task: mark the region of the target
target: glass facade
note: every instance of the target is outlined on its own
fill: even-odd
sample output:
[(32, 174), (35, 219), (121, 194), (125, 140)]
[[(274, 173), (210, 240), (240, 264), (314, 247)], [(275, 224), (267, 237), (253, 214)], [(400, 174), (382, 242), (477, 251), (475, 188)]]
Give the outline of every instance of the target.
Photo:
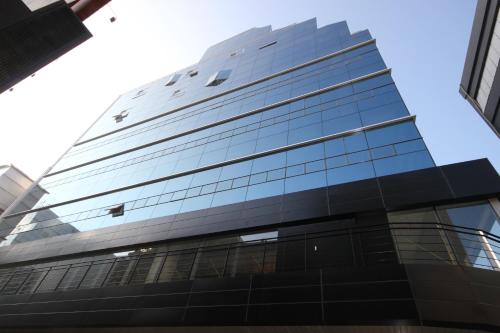
[(415, 210), (389, 213), (389, 222), (396, 227), (392, 230), (401, 262), (406, 263), (423, 263), (460, 264), (480, 268), (494, 270), (500, 270), (500, 218), (488, 201), (464, 204), (432, 207)]
[[(46, 192), (33, 209), (28, 211), (15, 207), (5, 215), (0, 227), (4, 239), (0, 246), (56, 237), (62, 234), (83, 232), (262, 198), (432, 167), (434, 163), (407, 109), (368, 30), (350, 34), (345, 21), (317, 29), (315, 19), (281, 29), (255, 28), (210, 47), (198, 63), (122, 95), (38, 183)], [(131, 283), (141, 283), (155, 279), (175, 279), (186, 274), (181, 268), (173, 273), (162, 273), (155, 258), (134, 263), (137, 275), (129, 276)], [(99, 267), (75, 268), (64, 276), (95, 276), (99, 280), (107, 268), (103, 262)], [(108, 283), (120, 285), (131, 264), (125, 257), (122, 261), (113, 263), (121, 273), (114, 279), (107, 274)], [(197, 255), (194, 262), (198, 276), (205, 276), (209, 269), (203, 256)], [(183, 267), (185, 258), (195, 258), (187, 251), (165, 264), (169, 267)], [(69, 277), (57, 288), (75, 288)], [(80, 286), (92, 286), (93, 281), (82, 279)], [(156, 267), (153, 276), (141, 267)], [(123, 204), (123, 214), (113, 214)], [(35, 283), (41, 276), (29, 278)], [(238, 266), (225, 269), (238, 271)], [(51, 288), (42, 284), (37, 288)]]

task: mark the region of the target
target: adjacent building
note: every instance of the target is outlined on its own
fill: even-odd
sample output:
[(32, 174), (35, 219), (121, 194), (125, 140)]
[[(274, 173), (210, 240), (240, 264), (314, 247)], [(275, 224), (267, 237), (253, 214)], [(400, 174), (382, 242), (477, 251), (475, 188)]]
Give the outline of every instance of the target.
[[(19, 207), (16, 209), (29, 210), (39, 201), (41, 197), (48, 193), (43, 188), (24, 173), (13, 165), (0, 165), (0, 217), (10, 206)], [(43, 228), (36, 232), (38, 228), (34, 225), (31, 233), (26, 233), (18, 236), (12, 243), (28, 241), (66, 233), (78, 232), (71, 224), (56, 223), (56, 215), (52, 216), (54, 223), (51, 229)], [(18, 221), (14, 219), (9, 222), (13, 224), (9, 227), (17, 227)], [(8, 227), (8, 222), (2, 224), (3, 229)], [(45, 214), (51, 214), (50, 210), (46, 210)], [(6, 240), (2, 236), (1, 240)]]
[(487, 332), (500, 329), (500, 222), (500, 178), (487, 159), (442, 166), (436, 166), (375, 44), (368, 30), (351, 33), (345, 21), (318, 28), (314, 19), (279, 29), (253, 28), (209, 48), (198, 63), (121, 95), (38, 182), (47, 191), (31, 210), (15, 205), (3, 214), (0, 232), (0, 325), (3, 330), (65, 328), (96, 332), (114, 328), (128, 333), (159, 330), (205, 332), (211, 329), (221, 332), (309, 332), (317, 329), (326, 332), (373, 332), (374, 328), (410, 332), (453, 332), (466, 327)]
[(82, 21), (111, 0), (69, 0), (65, 1), (47, 0), (1, 0), (0, 6), (0, 93), (6, 90), (88, 39), (92, 36)]
[(464, 98), (468, 100), (473, 107), (482, 117), (496, 134), (500, 138), (500, 73), (499, 66), (500, 54), (500, 1), (496, 0), (478, 0), (475, 15), (460, 86), (460, 92)]
[(33, 185), (34, 181), (19, 169), (12, 165), (0, 165), (0, 215), (12, 204), (17, 200), (16, 206), (22, 207), (20, 209), (28, 210), (32, 208), (46, 192), (39, 186), (36, 186), (24, 195), (26, 190), (27, 190)]

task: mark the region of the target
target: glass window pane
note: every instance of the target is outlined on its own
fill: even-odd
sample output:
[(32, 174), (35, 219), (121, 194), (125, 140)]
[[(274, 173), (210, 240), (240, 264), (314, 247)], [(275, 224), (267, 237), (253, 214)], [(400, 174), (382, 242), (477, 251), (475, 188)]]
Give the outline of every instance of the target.
[(213, 169), (197, 173), (193, 175), (192, 181), (189, 186), (194, 187), (207, 184), (216, 182), (218, 181), (221, 170), (221, 168), (215, 168), (217, 169)]
[(158, 205), (155, 207), (151, 217), (152, 218), (171, 215), (176, 214), (178, 213), (182, 204), (182, 201), (172, 201), (174, 202), (170, 202)]
[(280, 154), (275, 154), (255, 159), (253, 162), (252, 173), (258, 173), (264, 171), (285, 167), (286, 163), (286, 153), (278, 153)]
[(371, 159), (371, 157), (368, 151), (359, 151), (361, 152), (352, 153), (347, 155), (347, 157), (350, 165), (351, 164), (367, 161)]
[[(322, 112), (323, 116), (323, 120), (328, 120), (338, 118), (344, 116), (350, 115), (357, 112), (357, 109), (355, 105), (355, 104), (350, 103), (352, 104), (348, 104), (334, 107), (334, 108), (329, 109)], [(331, 104), (333, 103), (328, 103)]]
[(399, 124), (388, 126), (381, 128), (366, 131), (366, 135), (368, 143), (371, 148), (373, 147), (384, 146), (386, 145), (420, 138), (418, 131), (414, 123), (412, 122), (405, 122)]
[(267, 197), (284, 194), (284, 180), (275, 180), (277, 181), (268, 182), (251, 186), (248, 187), (247, 195), (245, 200), (250, 200)]
[(389, 120), (398, 118), (403, 117), (409, 115), (409, 113), (406, 108), (402, 102), (396, 103), (380, 107), (371, 109), (360, 113), (361, 118), (364, 126), (375, 124)]
[(410, 152), (422, 150), (426, 150), (427, 149), (422, 139), (417, 139), (419, 140), (414, 140), (401, 143), (395, 145), (396, 152), (399, 154), (409, 153)]
[(316, 188), (323, 187), (327, 185), (326, 178), (326, 172), (317, 172), (304, 175), (285, 179), (285, 193), (289, 193), (311, 189)]
[(260, 152), (269, 150), (281, 147), (286, 146), (288, 141), (288, 134), (289, 133), (285, 132), (283, 133), (266, 137), (257, 140), (256, 152)]
[(206, 194), (208, 195), (204, 195), (186, 199), (183, 201), (182, 206), (179, 212), (181, 213), (191, 211), (209, 208), (212, 202), (214, 195), (215, 194)]
[(255, 174), (250, 176), (249, 184), (251, 185), (265, 182), (267, 178), (267, 173), (264, 172), (264, 173)]
[(361, 119), (358, 113), (351, 115), (337, 118), (323, 122), (323, 135), (328, 135), (338, 133), (345, 131), (362, 127)]
[(84, 276), (89, 268), (88, 264), (83, 266), (71, 267), (67, 272), (61, 282), (57, 288), (59, 290), (69, 290), (78, 288), (79, 285)]
[(172, 281), (185, 280), (189, 279), (189, 276), (196, 252), (187, 250), (189, 251), (183, 251), (169, 252), (165, 261), (158, 279), (158, 282), (168, 282)]
[(373, 162), (377, 176), (382, 176), (399, 173), (411, 171), (420, 169), (425, 168), (433, 167), (434, 164), (430, 155), (427, 151), (422, 151), (401, 155), (395, 156), (387, 158), (375, 160)]
[(45, 276), (45, 277), (40, 285), (37, 290), (37, 293), (50, 292), (56, 289), (57, 286), (63, 277), (67, 270), (67, 268), (60, 268), (58, 269), (51, 269)]
[(270, 181), (285, 178), (285, 169), (283, 168), (280, 169), (268, 171), (267, 176), (267, 181)]
[(130, 285), (143, 284), (152, 283), (154, 282), (163, 262), (164, 256), (151, 256), (140, 258), (137, 264), (133, 275), (130, 282)]
[(344, 144), (343, 138), (340, 138), (336, 139), (325, 142), (325, 147), (326, 157), (336, 156), (345, 154), (346, 152)]
[(317, 171), (321, 171), (325, 169), (325, 162), (324, 160), (320, 160), (318, 161), (308, 162), (306, 165), (306, 173), (316, 172)]
[(288, 138), (288, 144), (298, 143), (320, 137), (322, 136), (322, 127), (321, 123), (316, 123), (318, 124), (315, 124), (300, 128), (292, 130), (289, 131)]
[(245, 199), (247, 188), (245, 187), (241, 187), (243, 188), (237, 188), (232, 190), (215, 193), (211, 206), (213, 207), (230, 204), (244, 201)]
[(249, 160), (251, 161), (247, 161), (226, 166), (222, 168), (222, 171), (220, 177), (220, 181), (230, 179), (236, 178), (244, 176), (249, 175), (252, 168), (252, 165), (253, 161)]
[(484, 203), (468, 204), (438, 207), (438, 212), (442, 222), (447, 224), (484, 230), (485, 231), (496, 235), (500, 235), (500, 220), (489, 203), (485, 202)]
[(12, 295), (17, 293), (19, 289), (23, 284), (30, 274), (30, 271), (26, 271), (24, 272), (20, 272), (13, 275), (4, 288), (1, 293), (1, 295)]
[(392, 145), (390, 146), (385, 146), (377, 148), (371, 149), (371, 155), (373, 159), (377, 159), (391, 156), (395, 155), (395, 151)]
[(291, 177), (303, 174), (305, 173), (305, 164), (301, 164), (292, 166), (286, 168), (286, 177)]
[(294, 165), (302, 163), (309, 161), (319, 160), (324, 158), (324, 148), (323, 143), (313, 145), (291, 150), (287, 152), (287, 165)]
[(109, 261), (94, 262), (88, 271), (83, 280), (80, 284), (79, 289), (94, 288), (99, 288), (102, 284), (108, 273), (111, 267), (113, 262)]
[(34, 293), (38, 285), (42, 280), (47, 272), (47, 270), (42, 270), (44, 271), (33, 271), (30, 275), (25, 281), (23, 285), (20, 289), (18, 293), (21, 294), (27, 294)]
[(240, 275), (248, 274), (261, 273), (263, 269), (264, 259), (264, 250), (265, 244), (255, 245), (239, 246), (231, 249), (229, 253), (225, 275), (226, 276), (234, 277)]
[(232, 179), (230, 180), (222, 181), (217, 184), (216, 192), (217, 191), (222, 191), (230, 189), (232, 185), (233, 180)]
[(248, 176), (245, 177), (237, 178), (233, 180), (232, 188), (236, 188), (246, 186), (248, 185), (250, 177)]
[(137, 261), (137, 258), (131, 259), (133, 258), (119, 258), (115, 262), (107, 279), (103, 285), (107, 287), (112, 286), (120, 286), (127, 285), (130, 277)]
[(341, 155), (343, 156), (338, 156), (330, 158), (326, 160), (327, 167), (328, 169), (337, 168), (348, 164), (347, 157), (346, 155)]
[(365, 162), (328, 170), (327, 173), (328, 185), (334, 185), (354, 181), (375, 177), (373, 166), (371, 162)]
[(487, 201), (482, 203), (462, 204), (458, 205), (437, 207), (437, 211), (442, 222), (446, 224), (461, 227), (478, 229), (478, 231), (472, 231), (469, 229), (456, 228), (457, 232), (447, 231), (447, 235), (453, 248), (456, 257), (459, 262), (463, 264), (486, 269), (498, 269), (498, 263), (499, 251), (498, 243), (492, 239), (483, 236), (487, 232), (498, 236), (500, 232), (500, 219)]
[(206, 185), (203, 186), (201, 191), (200, 193), (201, 195), (215, 192), (217, 185), (215, 182), (214, 184), (210, 184)]
[(344, 137), (344, 143), (346, 148), (346, 152), (354, 152), (368, 149), (368, 144), (367, 146), (366, 138), (364, 133), (358, 133)]
[(227, 253), (227, 249), (217, 249), (213, 250), (205, 249), (201, 249), (199, 250), (194, 263), (191, 278), (195, 279), (202, 278), (218, 278), (224, 276), (224, 269), (226, 261)]

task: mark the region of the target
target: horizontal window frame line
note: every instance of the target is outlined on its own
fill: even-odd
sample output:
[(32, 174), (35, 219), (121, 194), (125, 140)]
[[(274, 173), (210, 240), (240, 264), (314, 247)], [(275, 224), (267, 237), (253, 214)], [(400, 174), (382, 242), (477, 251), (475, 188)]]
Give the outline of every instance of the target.
[(46, 174), (44, 178), (59, 174), (98, 162), (102, 161), (145, 148), (167, 141), (191, 134), (220, 125), (243, 118), (271, 109), (310, 97), (311, 97), (352, 84), (368, 79), (386, 74), (391, 73), (391, 67), (349, 80), (345, 81), (317, 90), (281, 101), (241, 114), (237, 115), (214, 122), (180, 133), (158, 140), (132, 148), (106, 156), (70, 167)]
[(365, 126), (324, 136), (281, 147), (221, 162), (212, 164), (194, 169), (177, 173), (167, 176), (110, 190), (99, 193), (70, 200), (42, 207), (7, 215), (4, 218), (14, 217), (61, 206), (102, 196), (138, 187), (152, 184), (171, 179), (209, 170), (212, 169), (250, 160), (307, 146), (323, 142), (340, 137), (346, 136), (365, 131), (397, 124), (409, 121), (415, 121), (417, 115), (410, 115), (401, 117), (370, 125)]
[[(45, 189), (49, 189), (76, 181), (79, 181), (99, 175), (107, 173), (134, 165), (149, 161), (176, 153), (175, 149), (170, 153), (146, 159), (142, 161), (124, 166), (103, 171), (93, 174), (89, 174), (83, 177), (71, 179), (76, 176), (81, 176), (93, 171), (105, 169), (111, 166), (115, 166), (121, 163), (134, 160), (137, 158), (156, 154), (163, 151), (192, 143), (200, 140), (209, 138), (215, 135), (220, 135), (227, 132), (232, 132), (236, 130), (264, 122), (260, 121), (248, 125), (237, 127), (235, 129), (222, 132), (218, 134), (209, 135), (200, 139), (189, 141), (185, 143), (159, 150), (133, 158), (111, 164), (87, 171), (82, 172), (72, 176), (67, 176), (54, 181), (49, 180), (47, 183), (42, 184)], [(259, 129), (263, 129), (280, 124), (286, 123), (292, 120), (292, 118), (288, 120), (282, 121), (269, 125), (263, 127), (259, 127)], [(201, 143), (188, 148), (184, 148), (178, 152), (181, 152), (188, 149), (199, 147), (208, 143)], [(303, 110), (307, 110), (314, 107), (323, 105), (331, 102), (324, 102), (313, 106), (307, 107)], [(246, 130), (237, 135), (248, 133), (256, 129)], [(328, 119), (331, 120), (346, 117), (345, 115)], [(265, 121), (280, 118), (281, 116), (278, 116), (264, 120)], [(394, 102), (392, 103), (385, 104), (382, 106), (387, 106), (400, 102)], [(305, 115), (293, 119), (300, 119), (309, 116)], [(308, 115), (313, 115), (324, 111), (316, 111), (318, 112), (311, 113)], [(215, 142), (226, 139), (222, 138), (209, 142)], [(57, 183), (56, 186), (52, 184)], [(363, 101), (361, 99), (357, 101)], [(353, 94), (352, 96), (357, 94)]]
[[(180, 199), (166, 201), (150, 205), (146, 205), (136, 208), (134, 207), (127, 210), (129, 212), (166, 203), (181, 201), (187, 199), (192, 199), (200, 196), (193, 196), (191, 197), (187, 197)], [(145, 201), (151, 198), (158, 197), (167, 194), (173, 194), (178, 191), (173, 191), (169, 192), (165, 192), (161, 194), (149, 196), (123, 202), (121, 203), (126, 205), (143, 200)], [(109, 205), (81, 211), (78, 211), (72, 214), (63, 215), (58, 217), (62, 218), (76, 214), (86, 213), (97, 210), (109, 210)], [(317, 172), (332, 171), (345, 166), (333, 167), (327, 167), (325, 169), (309, 172), (305, 172), (305, 175), (319, 173)], [(105, 216), (100, 214), (91, 217), (87, 217), (69, 222), (61, 222), (65, 224), (71, 224), (75, 222), (80, 222), (93, 219), (93, 218)], [(284, 167), (262, 172), (251, 174), (249, 176), (267, 173), (281, 169), (284, 169), (288, 167)], [(227, 190), (215, 191), (211, 193), (221, 193), (235, 189), (246, 187), (252, 185), (245, 185)], [(303, 176), (304, 174), (299, 175), (279, 178), (272, 180), (285, 180)], [(27, 230), (14, 233), (11, 232), (10, 235), (15, 234), (21, 234), (32, 231), (34, 230)], [(53, 227), (49, 225), (35, 229), (38, 231)], [(40, 224), (52, 220), (48, 219), (32, 223)], [(220, 183), (220, 181), (202, 185), (196, 187), (199, 187)], [(241, 178), (249, 177), (248, 176), (245, 176), (227, 179), (231, 181)], [(347, 165), (357, 165), (367, 162), (363, 161), (349, 164)], [(414, 152), (409, 152), (398, 156), (403, 156), (408, 154), (412, 154)], [(304, 163), (300, 163), (295, 165), (291, 165), (290, 167), (306, 164)], [(253, 185), (265, 183), (270, 181), (268, 181), (251, 184)], [(317, 160), (310, 162), (322, 161), (329, 158)], [(417, 152), (427, 151), (424, 149), (416, 151)], [(376, 161), (381, 159), (373, 159), (369, 161)], [(188, 190), (190, 189), (188, 188), (179, 191)], [(4, 230), (0, 229), (0, 234)], [(345, 156), (344, 154), (339, 156)]]
[(136, 126), (162, 117), (176, 112), (211, 100), (225, 95), (248, 87), (268, 80), (317, 63), (362, 47), (376, 42), (376, 39), (370, 39), (370, 40), (359, 43), (337, 51), (298, 65), (286, 69), (270, 75), (222, 92), (199, 100), (188, 104), (146, 119), (135, 123), (91, 138), (74, 144), (73, 146), (78, 146), (98, 139)]
[[(200, 115), (220, 107), (215, 105), (222, 103), (220, 102), (215, 102), (212, 104), (206, 105), (183, 114), (176, 115), (172, 118), (165, 119), (159, 122), (155, 122), (144, 127), (140, 127), (129, 132), (126, 132), (117, 136), (86, 145), (81, 148), (78, 145), (75, 150), (72, 149), (64, 158), (70, 157), (97, 148), (142, 134), (176, 122), (181, 122), (190, 117)], [(230, 104), (237, 103), (253, 96), (247, 95), (255, 92), (264, 94), (275, 89), (279, 89), (285, 86), (294, 84), (308, 78), (317, 76), (324, 72), (324, 68), (329, 68), (331, 65), (334, 71), (340, 64), (350, 64), (349, 60), (343, 60), (339, 59), (339, 62), (323, 67), (319, 69), (315, 69), (309, 72), (295, 76), (289, 79), (283, 78), (283, 81), (272, 83), (265, 87), (259, 88), (247, 92), (243, 92), (239, 95), (230, 98), (225, 100), (230, 102)], [(350, 60), (353, 60), (361, 56), (376, 52), (379, 52), (376, 50), (369, 50)], [(291, 81), (288, 83), (283, 83), (287, 81)], [(176, 119), (181, 116), (183, 118)], [(331, 69), (327, 69), (329, 72)]]

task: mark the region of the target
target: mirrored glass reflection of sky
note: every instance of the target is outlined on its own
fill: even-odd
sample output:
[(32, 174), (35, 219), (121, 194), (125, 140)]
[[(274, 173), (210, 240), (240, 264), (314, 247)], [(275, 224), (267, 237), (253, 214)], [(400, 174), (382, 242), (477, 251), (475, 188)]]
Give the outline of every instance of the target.
[[(377, 44), (411, 113), (417, 115), (417, 124), (437, 164), (440, 165), (486, 157), (500, 171), (500, 141), (458, 92), (475, 8), (474, 0), (409, 1), (387, 0), (380, 1), (364, 0), (298, 0), (276, 1), (248, 0), (231, 1), (173, 0), (112, 0), (110, 8), (106, 6), (85, 22), (94, 37), (14, 87), (12, 92), (0, 94), (0, 164), (12, 163), (34, 178), (42, 174), (92, 123), (114, 100), (119, 94), (197, 62), (207, 47), (250, 28), (271, 25), (276, 29), (317, 16), (319, 26), (346, 20), (352, 32), (368, 29), (377, 40)], [(111, 16), (117, 16), (114, 24), (109, 21)]]

